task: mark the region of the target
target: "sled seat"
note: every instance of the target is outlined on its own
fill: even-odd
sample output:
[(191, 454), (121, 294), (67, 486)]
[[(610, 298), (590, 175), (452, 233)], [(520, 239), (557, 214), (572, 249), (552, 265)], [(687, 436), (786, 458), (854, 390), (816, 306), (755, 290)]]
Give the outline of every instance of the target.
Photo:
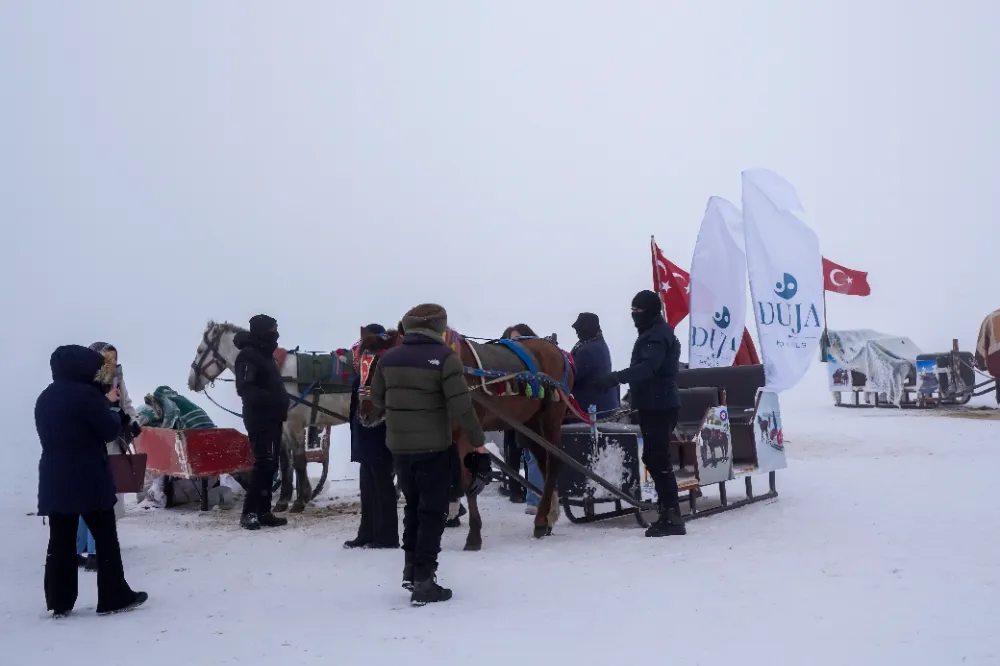
[[(740, 424), (751, 424), (756, 404), (756, 396), (759, 389), (763, 387), (765, 382), (763, 364), (751, 365), (711, 368), (704, 368), (680, 370), (677, 379), (678, 387), (683, 390), (698, 387), (709, 387), (725, 390), (728, 409), (731, 423)], [(682, 410), (684, 400), (682, 396)]]

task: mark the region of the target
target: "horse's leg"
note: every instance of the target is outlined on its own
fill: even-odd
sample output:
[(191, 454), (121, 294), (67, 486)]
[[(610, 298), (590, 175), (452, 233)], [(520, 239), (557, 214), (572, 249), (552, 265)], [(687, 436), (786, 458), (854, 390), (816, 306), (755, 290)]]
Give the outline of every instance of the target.
[(464, 550), (469, 551), (479, 551), (482, 547), (482, 521), (478, 507), (478, 499), (476, 495), (471, 494), (467, 494), (466, 497), (468, 503), (469, 515), (469, 529)]
[[(536, 445), (541, 454), (539, 461), (544, 477), (544, 487), (535, 518), (534, 537), (539, 538), (551, 534), (552, 528), (557, 520), (560, 512), (557, 493), (557, 481), (561, 466), (561, 461)], [(556, 447), (561, 445), (561, 426), (565, 413), (565, 403), (550, 403), (544, 406), (534, 421), (535, 431)]]
[[(482, 521), (478, 506), (478, 497), (466, 491), (466, 499), (468, 503), (468, 513), (469, 529), (464, 550), (469, 551), (479, 551), (482, 547)], [(468, 489), (471, 482), (471, 473), (465, 467), (463, 461), (466, 452), (471, 451), (471, 446), (462, 432), (456, 436), (457, 462), (460, 468), (462, 488)]]
[(273, 508), (273, 512), (282, 512), (287, 511), (292, 494), (292, 472), (289, 453), (289, 435), (287, 431), (283, 432), (279, 454), (279, 462), (281, 481), (281, 485), (278, 499)]
[(311, 498), (311, 485), (308, 478), (306, 457), (305, 452), (305, 439), (298, 437), (293, 437), (294, 448), (292, 451), (292, 465), (294, 469), (296, 478), (296, 497), (290, 509), (291, 513), (301, 513)]

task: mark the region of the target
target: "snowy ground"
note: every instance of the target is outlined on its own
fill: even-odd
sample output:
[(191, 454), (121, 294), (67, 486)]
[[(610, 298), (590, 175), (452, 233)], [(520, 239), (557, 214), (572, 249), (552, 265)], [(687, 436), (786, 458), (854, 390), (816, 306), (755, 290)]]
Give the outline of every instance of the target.
[(137, 612), (106, 619), (93, 615), (96, 593), (91, 574), (83, 574), (77, 615), (58, 623), (45, 618), (41, 581), (47, 531), (34, 516), (31, 460), (26, 462), (24, 485), (0, 500), (0, 528), (6, 536), (0, 597), (0, 640), (5, 664), (175, 664), (186, 661), (199, 664), (495, 664), (540, 659), (565, 664), (675, 663), (680, 664), (1000, 664), (999, 566), (1000, 516), (992, 504), (992, 470), (1000, 466), (1000, 421), (952, 418), (926, 413), (833, 408), (812, 390), (811, 400), (783, 402), (789, 469), (777, 475), (780, 499), (691, 523), (687, 538), (647, 540), (632, 520), (575, 527), (562, 518), (551, 539), (532, 540), (530, 518), (489, 489), (483, 502), (486, 542), (482, 553), (462, 553), (465, 529), (446, 531), (440, 581), (456, 590), (454, 601), (440, 607), (410, 608), (400, 584), (401, 552), (347, 552), (340, 546), (357, 527), (355, 482), (336, 482), (322, 501), (329, 506), (293, 517), (289, 528), (252, 534), (236, 529), (237, 512), (144, 511), (132, 505), (120, 526), (127, 576), (134, 587), (150, 592), (149, 604)]

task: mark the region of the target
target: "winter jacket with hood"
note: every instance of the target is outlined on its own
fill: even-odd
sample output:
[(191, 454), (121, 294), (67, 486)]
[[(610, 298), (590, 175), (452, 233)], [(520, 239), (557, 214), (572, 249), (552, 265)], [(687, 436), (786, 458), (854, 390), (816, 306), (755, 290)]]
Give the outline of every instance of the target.
[(243, 403), (243, 421), (248, 432), (256, 432), (273, 429), (287, 420), (290, 403), (280, 371), (273, 358), (277, 345), (276, 321), (263, 315), (257, 315), (251, 321), (251, 331), (239, 331), (234, 338), (234, 345), (240, 350), (235, 361), (236, 390)]
[(444, 343), (443, 335), (447, 327), (447, 313), (440, 305), (427, 304), (418, 306), (409, 311), (402, 321), (405, 332), (403, 344), (386, 351), (377, 365), (370, 389), (375, 407), (386, 409), (387, 445), (392, 454), (427, 453), (447, 450), (452, 444), (452, 423), (459, 424), (473, 448), (484, 446), (484, 433), (473, 407), (464, 375), (464, 367), (460, 357)]
[(642, 411), (658, 411), (680, 407), (680, 399), (677, 384), (678, 363), (680, 351), (680, 345), (672, 329), (662, 316), (658, 316), (656, 320), (640, 332), (633, 349), (630, 367), (614, 374), (619, 383), (630, 385), (632, 409)]
[(38, 515), (78, 514), (111, 509), (116, 505), (115, 486), (107, 458), (106, 443), (116, 437), (121, 427), (120, 417), (112, 410), (97, 376), (105, 361), (101, 354), (86, 347), (72, 345), (56, 348), (50, 359), (53, 381), (40, 395), (35, 405), (35, 420), (42, 451), (39, 467)]

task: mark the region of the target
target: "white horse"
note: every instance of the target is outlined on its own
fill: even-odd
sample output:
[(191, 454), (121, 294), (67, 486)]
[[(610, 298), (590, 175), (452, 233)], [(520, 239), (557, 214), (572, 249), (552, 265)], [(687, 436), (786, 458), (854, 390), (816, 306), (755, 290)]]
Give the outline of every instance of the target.
[[(313, 493), (307, 474), (307, 426), (314, 425), (315, 439), (323, 449), (324, 467), (323, 474), (317, 485), (317, 494), (326, 480), (329, 454), (329, 438), (319, 436), (319, 430), (348, 422), (351, 392), (312, 394), (301, 400), (298, 383), (286, 382), (285, 388), (294, 404), (291, 408), (283, 430), (281, 463), (282, 483), (278, 500), (273, 509), (276, 513), (287, 510), (292, 494), (292, 480), (288, 462), (290, 456), (296, 479), (296, 497), (290, 512), (302, 512)], [(217, 323), (209, 321), (189, 372), (188, 385), (191, 390), (198, 392), (205, 390), (226, 370), (233, 372), (238, 351), (234, 343), (235, 335), (246, 330), (229, 323)], [(289, 352), (281, 371), (282, 378), (297, 378), (297, 354)], [(341, 362), (348, 363), (348, 358), (341, 358)]]

